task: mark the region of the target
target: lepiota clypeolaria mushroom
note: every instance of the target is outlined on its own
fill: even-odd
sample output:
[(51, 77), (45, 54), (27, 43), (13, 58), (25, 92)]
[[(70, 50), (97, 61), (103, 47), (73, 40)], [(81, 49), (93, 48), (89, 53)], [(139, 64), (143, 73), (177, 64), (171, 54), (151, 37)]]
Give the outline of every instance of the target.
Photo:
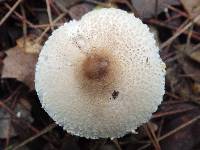
[(159, 55), (159, 49), (149, 28), (133, 15), (121, 10), (113, 8), (103, 8), (105, 9), (94, 10), (86, 14), (78, 21), (71, 21), (67, 23), (55, 30), (46, 42), (40, 54), (36, 68), (35, 81), (35, 86), (42, 106), (53, 119), (69, 133), (83, 137), (95, 139), (100, 138), (115, 138), (120, 137), (130, 132), (134, 132), (137, 127), (151, 119), (152, 113), (156, 111), (158, 106), (161, 102), (165, 91), (165, 65), (162, 61)]

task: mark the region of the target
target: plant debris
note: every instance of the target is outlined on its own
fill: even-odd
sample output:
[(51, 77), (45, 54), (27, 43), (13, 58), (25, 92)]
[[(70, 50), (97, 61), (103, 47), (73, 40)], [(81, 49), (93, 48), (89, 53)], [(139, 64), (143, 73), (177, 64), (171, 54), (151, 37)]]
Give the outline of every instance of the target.
[[(35, 67), (37, 60), (37, 54), (31, 54), (24, 52), (20, 49), (16, 47), (17, 48), (8, 49), (10, 50), (6, 51), (7, 56), (3, 61), (4, 64), (2, 73), (2, 77), (16, 78), (17, 79), (20, 81), (22, 81), (27, 84), (30, 88), (34, 88), (34, 77)], [(31, 50), (29, 46), (29, 51)]]
[[(196, 16), (200, 14), (200, 1), (198, 0), (190, 0), (192, 1), (184, 0), (180, 0), (182, 3), (188, 14), (189, 14), (190, 18), (194, 19)], [(197, 23), (200, 24), (200, 21)]]
[[(128, 150), (132, 149), (143, 150), (199, 150), (200, 144), (200, 140), (199, 136), (200, 132), (200, 50), (200, 0), (83, 0), (39, 0), (35, 1), (27, 0), (0, 0), (0, 74), (1, 72), (0, 85), (0, 149), (25, 149), (29, 150), (38, 149), (43, 150), (47, 149), (58, 150), (70, 149), (81, 150)], [(34, 80), (35, 64), (41, 47), (54, 29), (68, 21), (81, 18), (84, 14), (93, 9), (98, 9), (103, 7), (114, 7), (132, 12), (145, 23), (150, 26), (160, 46), (160, 55), (167, 65), (166, 86), (166, 93), (163, 101), (159, 108), (153, 115), (151, 120), (137, 130), (138, 134), (131, 133), (119, 139), (108, 139), (90, 140), (70, 135), (64, 131), (60, 126), (59, 128), (41, 107), (38, 98), (34, 89)], [(110, 96), (116, 98), (119, 93), (115, 90)], [(147, 57), (147, 64), (149, 60)]]

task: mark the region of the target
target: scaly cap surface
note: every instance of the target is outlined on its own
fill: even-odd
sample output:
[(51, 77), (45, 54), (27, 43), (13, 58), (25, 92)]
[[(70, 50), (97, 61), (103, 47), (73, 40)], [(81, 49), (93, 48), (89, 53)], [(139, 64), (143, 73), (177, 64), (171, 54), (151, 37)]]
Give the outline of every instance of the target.
[(155, 43), (153, 34), (149, 32), (149, 28), (133, 15), (121, 10), (112, 8), (108, 9), (95, 10), (84, 15), (80, 21), (72, 21), (67, 23), (55, 30), (46, 42), (40, 54), (36, 69), (35, 84), (38, 95), (43, 107), (52, 118), (67, 131), (72, 134), (92, 139), (101, 138), (111, 138), (120, 137), (131, 131), (134, 132), (136, 128), (150, 119), (153, 112), (156, 111), (157, 107), (161, 102), (164, 94), (165, 78), (165, 65), (162, 61), (159, 55), (159, 50)]

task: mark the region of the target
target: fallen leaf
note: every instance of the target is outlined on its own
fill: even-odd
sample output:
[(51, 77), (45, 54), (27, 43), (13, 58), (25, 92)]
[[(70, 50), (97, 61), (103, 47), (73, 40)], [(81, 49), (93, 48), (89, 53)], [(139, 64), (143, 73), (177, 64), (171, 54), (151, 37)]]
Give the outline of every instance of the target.
[[(185, 9), (188, 13), (192, 19), (196, 17), (196, 16), (200, 14), (200, 0), (181, 0), (182, 3)], [(198, 23), (200, 26), (200, 21)]]
[[(156, 15), (156, 13), (158, 14), (162, 12), (167, 6), (168, 5), (178, 5), (181, 3), (177, 0), (132, 0), (132, 3), (134, 7), (137, 11), (138, 13), (141, 18), (150, 18)], [(156, 1), (158, 1), (157, 6), (156, 8)]]
[(37, 61), (37, 57), (39, 57), (35, 54), (29, 54), (22, 51), (18, 48), (16, 47), (11, 49), (10, 48), (7, 52), (6, 50), (7, 57), (4, 60), (3, 62), (4, 64), (2, 72), (2, 77), (16, 78), (17, 79), (24, 82), (26, 84), (32, 89), (34, 88), (34, 78), (35, 66)]
[(34, 53), (32, 54), (39, 53), (40, 51), (42, 46), (38, 43), (35, 43), (34, 41), (35, 37), (32, 35), (30, 35), (25, 38), (27, 39), (25, 39), (22, 37), (18, 39), (17, 39), (16, 43), (17, 41), (17, 45), (19, 48), (27, 53)]

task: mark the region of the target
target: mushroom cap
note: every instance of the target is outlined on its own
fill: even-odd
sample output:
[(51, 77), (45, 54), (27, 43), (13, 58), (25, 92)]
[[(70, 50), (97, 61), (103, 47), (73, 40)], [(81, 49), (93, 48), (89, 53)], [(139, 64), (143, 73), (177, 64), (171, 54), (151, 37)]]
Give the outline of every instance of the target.
[(165, 65), (162, 61), (159, 55), (159, 48), (157, 47), (152, 33), (150, 33), (149, 28), (133, 15), (121, 10), (113, 8), (105, 8), (94, 10), (86, 14), (78, 21), (72, 21), (67, 23), (55, 30), (46, 42), (40, 54), (36, 68), (35, 79), (35, 85), (41, 104), (48, 114), (61, 126), (69, 133), (83, 137), (95, 139), (100, 138), (115, 138), (120, 137), (129, 132), (134, 132), (137, 127), (149, 120), (161, 102), (165, 91)]

